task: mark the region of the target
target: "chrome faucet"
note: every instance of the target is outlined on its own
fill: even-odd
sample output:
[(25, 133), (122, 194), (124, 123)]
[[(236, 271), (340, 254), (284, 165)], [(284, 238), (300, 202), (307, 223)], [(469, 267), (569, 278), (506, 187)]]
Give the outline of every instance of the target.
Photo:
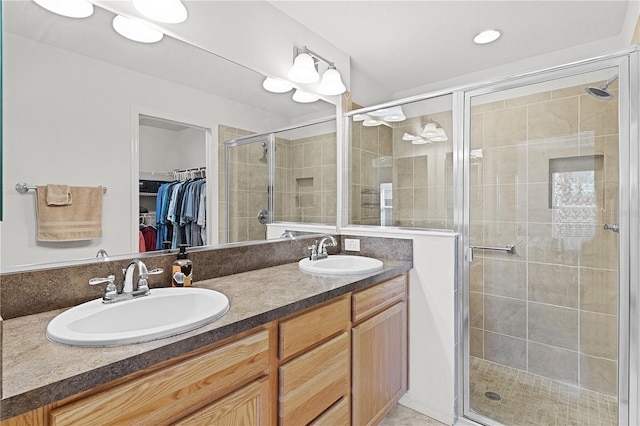
[[(112, 303), (124, 300), (128, 300), (136, 297), (145, 296), (151, 293), (148, 284), (148, 276), (162, 273), (164, 269), (158, 268), (149, 271), (144, 263), (139, 259), (133, 259), (130, 263), (123, 271), (124, 276), (121, 291), (118, 291), (115, 282), (115, 275), (110, 275), (105, 278), (94, 278), (88, 281), (91, 286), (107, 282), (107, 286), (103, 296), (103, 303)], [(133, 287), (133, 276), (137, 265), (138, 272), (138, 281), (135, 291)]]
[[(328, 255), (326, 247), (336, 247), (337, 243), (336, 239), (332, 235), (328, 235), (323, 237), (313, 245), (309, 247), (310, 253), (309, 259), (313, 261), (323, 259), (328, 257)], [(329, 242), (328, 244), (324, 243), (328, 240)]]

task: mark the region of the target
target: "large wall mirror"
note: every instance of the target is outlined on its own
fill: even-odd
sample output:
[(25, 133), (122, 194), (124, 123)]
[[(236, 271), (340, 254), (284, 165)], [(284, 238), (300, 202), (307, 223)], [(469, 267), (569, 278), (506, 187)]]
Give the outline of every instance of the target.
[[(323, 101), (307, 104), (293, 103), (290, 94), (274, 94), (263, 91), (261, 74), (167, 35), (160, 42), (152, 44), (135, 43), (120, 36), (112, 28), (113, 13), (97, 7), (90, 18), (70, 19), (53, 14), (31, 1), (10, 1), (4, 3), (3, 29), (4, 103), (3, 216), (0, 266), (3, 272), (27, 269), (33, 265), (93, 258), (101, 248), (111, 256), (137, 253), (137, 236), (132, 232), (138, 228), (140, 201), (137, 182), (141, 172), (170, 172), (174, 169), (192, 168), (180, 158), (180, 144), (168, 150), (159, 143), (168, 132), (183, 133), (174, 140), (182, 144), (188, 133), (204, 132), (195, 158), (189, 164), (204, 168), (207, 179), (207, 224), (214, 226), (207, 244), (218, 243), (220, 221), (218, 217), (219, 143), (225, 138), (220, 129), (235, 128), (250, 133), (261, 133), (335, 114), (335, 106)], [(107, 187), (102, 208), (102, 238), (72, 242), (38, 242), (36, 235), (35, 191), (20, 193), (14, 189), (17, 182), (24, 182), (31, 186), (54, 184)], [(158, 150), (149, 156), (147, 143), (139, 144), (141, 136), (158, 139)], [(152, 157), (159, 160), (154, 164), (147, 163)]]

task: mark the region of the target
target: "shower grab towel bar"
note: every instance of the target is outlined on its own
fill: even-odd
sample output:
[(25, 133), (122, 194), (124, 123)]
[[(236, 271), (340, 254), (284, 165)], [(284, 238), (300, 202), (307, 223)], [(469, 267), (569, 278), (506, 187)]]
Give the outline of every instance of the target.
[[(20, 193), (25, 193), (29, 191), (30, 190), (35, 190), (37, 186), (29, 186), (27, 183), (23, 182), (18, 182), (15, 186), (15, 190)], [(107, 191), (107, 187), (102, 187), (104, 193), (108, 192)]]
[(482, 250), (503, 251), (509, 254), (516, 254), (516, 249), (515, 245), (507, 245), (504, 247), (478, 246), (468, 246), (466, 253), (466, 260), (470, 263), (473, 259), (473, 255), (474, 249)]

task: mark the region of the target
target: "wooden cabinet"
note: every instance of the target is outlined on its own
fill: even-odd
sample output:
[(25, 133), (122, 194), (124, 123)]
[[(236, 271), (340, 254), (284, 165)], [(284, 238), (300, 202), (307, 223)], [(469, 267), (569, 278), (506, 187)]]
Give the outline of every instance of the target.
[(353, 295), (353, 317), (357, 319), (367, 318), (356, 324), (352, 330), (352, 424), (357, 425), (366, 425), (377, 424), (395, 405), (407, 389), (407, 322), (406, 299), (406, 277), (402, 276), (375, 286)]
[(228, 394), (249, 381), (268, 374), (269, 368), (269, 330), (263, 330), (163, 369), (115, 386), (109, 389), (61, 406), (52, 410), (49, 416), (49, 425), (94, 425), (117, 424), (156, 425), (170, 424)]
[(377, 424), (407, 390), (407, 275), (404, 274), (354, 293), (350, 293), (208, 347), (64, 400), (2, 422), (0, 426), (41, 425), (101, 425), (110, 424), (161, 425), (171, 424), (184, 425), (290, 425), (337, 426)]
[(271, 421), (271, 412), (270, 384), (268, 378), (253, 382), (227, 396), (175, 423), (176, 426), (214, 425), (227, 426), (236, 426), (243, 425), (252, 426), (269, 425)]
[(279, 376), (279, 402), (278, 417), (280, 425), (306, 425), (318, 418), (340, 400), (346, 400), (348, 407), (350, 379), (350, 344), (349, 339), (350, 297), (344, 296), (336, 300), (319, 307), (311, 308), (280, 323), (279, 348), (280, 359)]

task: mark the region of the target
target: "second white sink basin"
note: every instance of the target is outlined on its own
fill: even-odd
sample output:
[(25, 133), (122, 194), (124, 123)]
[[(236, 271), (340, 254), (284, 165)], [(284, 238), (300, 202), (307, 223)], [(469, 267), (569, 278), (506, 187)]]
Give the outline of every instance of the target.
[(48, 324), (46, 336), (54, 342), (76, 346), (93, 347), (114, 346), (145, 342), (171, 336), (201, 327), (223, 316), (229, 310), (229, 302), (226, 296), (217, 291), (198, 288), (153, 288), (149, 295), (129, 300), (109, 304), (105, 304), (99, 299), (84, 303), (61, 313)]
[(330, 255), (327, 258), (313, 261), (308, 258), (305, 258), (299, 261), (299, 269), (305, 272), (314, 273), (324, 275), (333, 275), (360, 274), (374, 272), (383, 269), (383, 263), (377, 259), (361, 256), (339, 255)]

